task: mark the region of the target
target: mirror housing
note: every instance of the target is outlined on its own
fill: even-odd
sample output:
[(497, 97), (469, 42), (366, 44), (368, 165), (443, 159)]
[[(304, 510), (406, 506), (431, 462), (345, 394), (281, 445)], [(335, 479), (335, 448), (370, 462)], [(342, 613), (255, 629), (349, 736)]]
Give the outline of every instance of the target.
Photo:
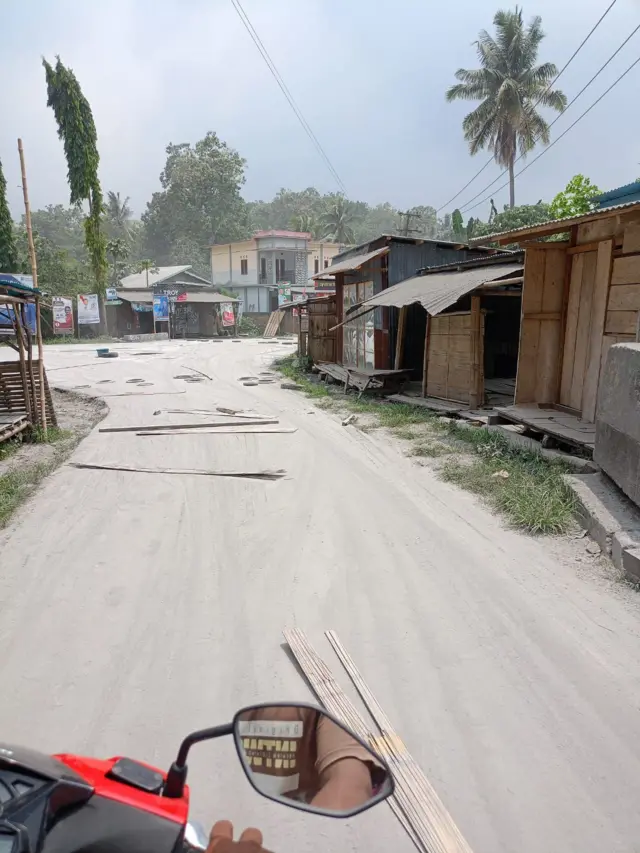
[(243, 770), (253, 788), (262, 795), (283, 805), (324, 816), (346, 818), (363, 812), (389, 797), (394, 791), (393, 779), (387, 763), (341, 722), (321, 708), (305, 703), (267, 703), (248, 707), (237, 712), (233, 721), (234, 740)]

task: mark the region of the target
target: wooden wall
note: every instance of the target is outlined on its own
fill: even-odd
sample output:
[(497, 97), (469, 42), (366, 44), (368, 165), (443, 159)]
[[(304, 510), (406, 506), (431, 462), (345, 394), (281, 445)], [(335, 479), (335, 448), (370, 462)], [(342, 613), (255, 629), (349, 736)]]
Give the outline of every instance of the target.
[(478, 394), (483, 382), (482, 364), (483, 360), (484, 318), (479, 310), (479, 296), (477, 311), (451, 313), (430, 317), (429, 325), (427, 387), (427, 396), (468, 403), (475, 407), (483, 402), (478, 400)]
[(336, 297), (330, 297), (322, 301), (310, 302), (307, 307), (308, 317), (308, 354), (314, 363), (327, 362), (336, 362), (336, 336), (342, 333), (342, 329), (330, 331), (337, 324), (336, 303)]
[(552, 244), (546, 244), (544, 248), (527, 248), (526, 253), (523, 291), (522, 296), (522, 317), (515, 400), (516, 404), (534, 403), (547, 404), (557, 402), (559, 378), (558, 364), (562, 343), (562, 314), (564, 285), (566, 266), (566, 248), (551, 248)]

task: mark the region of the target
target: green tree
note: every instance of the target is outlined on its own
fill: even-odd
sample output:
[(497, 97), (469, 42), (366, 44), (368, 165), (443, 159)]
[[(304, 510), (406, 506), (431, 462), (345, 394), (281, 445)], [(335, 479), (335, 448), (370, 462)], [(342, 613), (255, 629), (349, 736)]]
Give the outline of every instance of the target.
[(549, 205), (541, 201), (534, 205), (524, 205), (511, 208), (505, 205), (504, 211), (495, 215), (491, 222), (483, 222), (478, 219), (474, 220), (473, 231), (474, 239), (480, 237), (518, 228), (522, 228), (548, 221), (551, 217)]
[[(78, 261), (83, 262), (87, 260), (84, 230), (84, 214), (80, 205), (67, 206), (59, 205), (49, 205), (43, 209), (32, 211), (31, 217), (33, 230), (59, 248), (67, 252)], [(24, 215), (22, 221), (23, 226), (25, 222)]]
[[(34, 241), (38, 270), (38, 285), (47, 294), (67, 297), (92, 291), (95, 286), (95, 279), (88, 263), (79, 261), (68, 251), (58, 246), (50, 239), (34, 232)], [(15, 238), (18, 251), (18, 265), (20, 271), (30, 269), (26, 227), (22, 224), (15, 227)]]
[(462, 215), (459, 209), (455, 209), (452, 214), (451, 225), (455, 239), (458, 240), (464, 240), (466, 236), (466, 232), (464, 227), (464, 223)]
[(354, 226), (356, 221), (354, 205), (342, 195), (336, 195), (321, 218), (325, 238), (341, 244), (351, 244), (355, 243)]
[(112, 286), (117, 287), (119, 281), (125, 273), (125, 262), (129, 254), (129, 247), (127, 241), (122, 238), (115, 238), (107, 242), (106, 250), (107, 254), (111, 261), (112, 269)]
[(128, 196), (121, 200), (120, 192), (116, 192), (109, 190), (107, 196), (105, 214), (107, 225), (107, 229), (113, 239), (118, 238), (129, 240), (131, 235), (131, 222), (132, 212), (129, 202), (130, 200)]
[(201, 269), (209, 267), (209, 247), (213, 242), (224, 243), (246, 238), (250, 232), (248, 207), (239, 192), (244, 182), (245, 160), (214, 133), (210, 132), (193, 146), (188, 143), (167, 145), (167, 160), (160, 178), (162, 191), (154, 193), (142, 218), (145, 229), (144, 250), (161, 265), (176, 263), (175, 251), (188, 244), (195, 256), (183, 261)]
[(46, 78), (48, 99), (47, 104), (53, 110), (58, 128), (58, 136), (62, 139), (67, 163), (71, 205), (85, 201), (89, 204), (89, 214), (84, 220), (85, 241), (90, 263), (99, 293), (104, 294), (108, 266), (106, 254), (106, 239), (102, 229), (103, 207), (103, 196), (98, 176), (99, 156), (97, 145), (97, 133), (91, 109), (73, 72), (62, 64), (59, 56), (54, 68), (43, 58)]
[(558, 193), (551, 202), (550, 209), (550, 215), (553, 219), (579, 215), (591, 211), (595, 206), (594, 197), (601, 194), (601, 190), (586, 177), (579, 173), (571, 179), (564, 190)]
[(292, 220), (299, 216), (307, 216), (319, 219), (324, 210), (325, 205), (323, 196), (313, 186), (301, 191), (293, 191), (282, 188), (270, 202), (260, 201), (250, 203), (249, 208), (252, 230), (290, 229)]
[(522, 10), (516, 6), (514, 11), (498, 11), (494, 18), (496, 33), (495, 38), (483, 30), (475, 43), (481, 67), (473, 70), (459, 69), (455, 75), (459, 82), (449, 88), (446, 94), (447, 100), (481, 100), (480, 105), (463, 119), (463, 131), (472, 155), (485, 148), (492, 150), (494, 158), (501, 167), (509, 169), (510, 207), (515, 207), (515, 189), (514, 164), (518, 150), (523, 157), (540, 141), (546, 145), (550, 139), (549, 125), (536, 109), (539, 104), (561, 112), (566, 108), (567, 98), (561, 91), (548, 88), (558, 72), (554, 63), (536, 64), (539, 46), (544, 37), (540, 17), (534, 17), (528, 26), (524, 26)]
[(290, 228), (295, 231), (311, 234), (312, 239), (316, 240), (322, 238), (322, 229), (320, 220), (316, 213), (312, 211), (300, 212), (293, 215), (289, 223)]
[(18, 271), (18, 257), (16, 245), (14, 237), (14, 227), (6, 197), (6, 181), (0, 161), (0, 272), (5, 272), (9, 273)]

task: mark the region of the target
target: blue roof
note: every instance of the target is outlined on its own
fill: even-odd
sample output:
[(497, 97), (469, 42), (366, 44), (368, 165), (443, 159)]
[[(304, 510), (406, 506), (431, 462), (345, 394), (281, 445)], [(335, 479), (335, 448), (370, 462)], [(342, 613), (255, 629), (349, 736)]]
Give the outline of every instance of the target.
[(598, 208), (608, 207), (620, 203), (626, 203), (640, 199), (640, 181), (635, 181), (631, 183), (606, 192), (594, 197), (594, 200), (597, 204)]

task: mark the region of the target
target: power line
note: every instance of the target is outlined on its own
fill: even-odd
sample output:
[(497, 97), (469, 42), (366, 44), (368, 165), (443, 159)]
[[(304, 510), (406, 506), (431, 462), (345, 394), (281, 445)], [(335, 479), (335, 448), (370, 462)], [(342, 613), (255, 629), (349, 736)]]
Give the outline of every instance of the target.
[[(533, 105), (534, 110), (547, 93), (573, 61), (615, 4), (618, 0), (613, 0), (608, 7), (589, 32), (556, 76), (547, 86), (536, 102)], [(493, 162), (494, 158), (490, 157), (486, 163), (481, 168), (462, 188), (459, 192), (455, 194), (452, 198), (436, 210), (436, 213), (443, 209), (462, 194), (467, 187)]]
[[(600, 96), (597, 100), (592, 103), (590, 107), (586, 110), (559, 136), (545, 148), (532, 160), (520, 170), (516, 174), (514, 177), (518, 177), (544, 155), (574, 127), (634, 68), (640, 61), (639, 56)], [(489, 197), (486, 197), (479, 202), (467, 210), (471, 210), (487, 201)], [(509, 185), (509, 180), (499, 187), (497, 192)]]
[[(549, 129), (566, 114), (567, 111), (604, 70), (625, 46), (629, 41), (640, 29), (640, 23), (600, 68), (567, 105), (563, 111), (549, 124)], [(508, 168), (502, 171), (491, 183), (486, 186), (460, 208), (461, 212), (465, 212), (469, 205), (490, 188), (508, 172)], [(525, 157), (525, 154), (520, 154), (514, 161), (514, 165)], [(534, 138), (534, 144), (539, 141), (540, 136)]]
[(231, 0), (234, 7), (243, 24), (264, 60), (266, 64), (303, 128), (327, 166), (342, 192), (346, 194), (346, 188), (343, 182), (304, 116), (300, 110), (258, 34), (239, 0)]

